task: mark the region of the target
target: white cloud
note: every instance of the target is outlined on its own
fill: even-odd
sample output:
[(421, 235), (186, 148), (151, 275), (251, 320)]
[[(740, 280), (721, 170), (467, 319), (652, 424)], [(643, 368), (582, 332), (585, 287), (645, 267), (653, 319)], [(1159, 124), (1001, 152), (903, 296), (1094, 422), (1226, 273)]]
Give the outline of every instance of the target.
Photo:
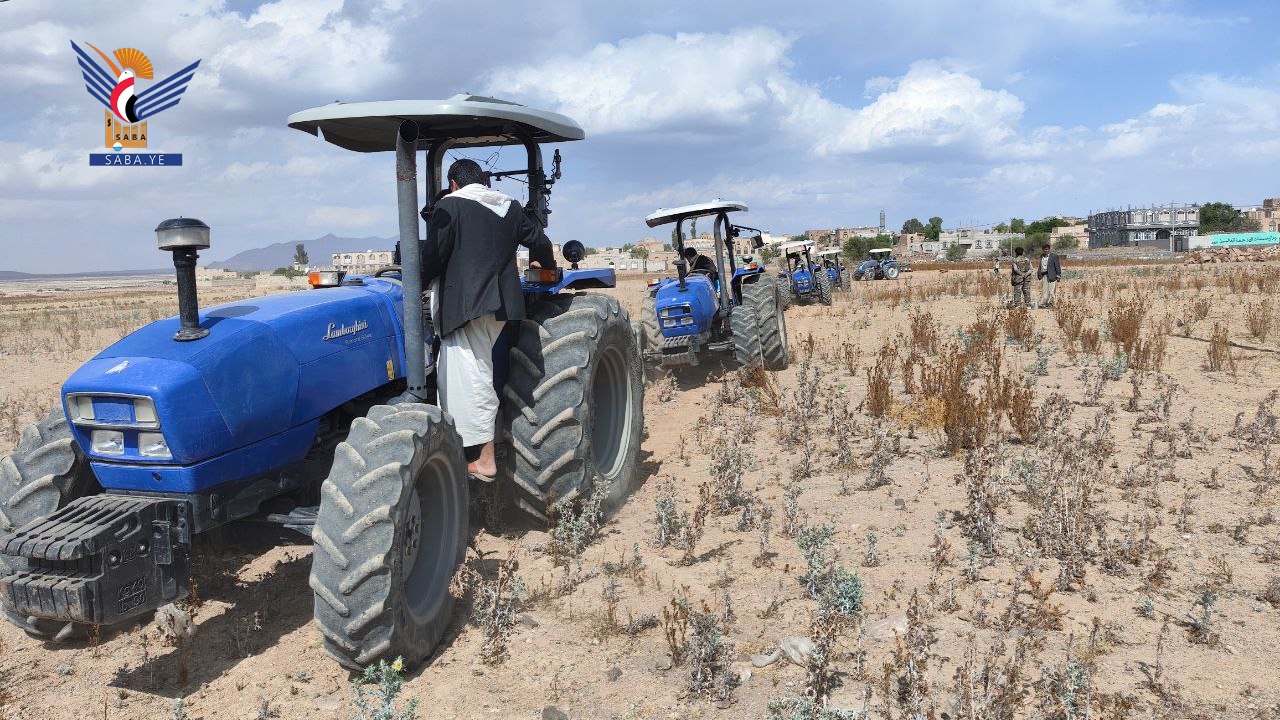
[(791, 40), (770, 29), (752, 28), (726, 34), (682, 33), (673, 36), (647, 35), (622, 40), (615, 44), (601, 43), (581, 56), (562, 56), (534, 65), (500, 69), (488, 75), (485, 92), (536, 97), (554, 103), (560, 110), (581, 122), (588, 133), (647, 132), (679, 123), (739, 126), (748, 123), (753, 113), (773, 102), (767, 81), (782, 72)]
[(1014, 138), (1024, 104), (1010, 92), (985, 88), (978, 79), (934, 61), (916, 62), (898, 79), (879, 77), (866, 80), (866, 91), (878, 93), (866, 107), (850, 108), (828, 98), (815, 86), (795, 78), (787, 53), (793, 41), (771, 29), (747, 28), (720, 34), (647, 35), (597, 47), (577, 57), (562, 56), (539, 64), (496, 71), (488, 77), (486, 92), (527, 97), (550, 104), (584, 124), (589, 134), (658, 132), (671, 125), (741, 127), (760, 123), (789, 131), (819, 156), (857, 154), (901, 147), (962, 147), (987, 152)]
[[(864, 107), (855, 109), (840, 107), (825, 101), (826, 124), (818, 126), (821, 136), (813, 147), (818, 155), (859, 153), (903, 147), (937, 147), (960, 146), (986, 152), (993, 151), (1016, 136), (1016, 125), (1024, 110), (1023, 103), (1008, 91), (986, 89), (978, 79), (964, 73), (948, 69), (934, 61), (921, 61), (912, 65), (907, 73)], [(791, 122), (803, 126), (806, 118), (793, 112)]]

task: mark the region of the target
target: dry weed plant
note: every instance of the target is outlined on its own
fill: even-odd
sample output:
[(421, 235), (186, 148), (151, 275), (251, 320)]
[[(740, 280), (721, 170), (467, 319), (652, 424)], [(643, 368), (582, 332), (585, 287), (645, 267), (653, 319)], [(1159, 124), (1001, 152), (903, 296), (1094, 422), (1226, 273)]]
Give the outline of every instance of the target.
[(1252, 303), (1246, 306), (1245, 313), (1246, 324), (1252, 337), (1265, 342), (1270, 332), (1273, 317), (1271, 307), (1264, 299), (1263, 300), (1256, 303)]
[(481, 648), (481, 659), (487, 664), (498, 664), (506, 657), (511, 633), (528, 598), (528, 593), (524, 580), (517, 574), (519, 547), (518, 543), (510, 549), (507, 557), (499, 564), (494, 578), (480, 578), (472, 620), (482, 628), (484, 638)]
[(1211, 335), (1207, 355), (1207, 362), (1206, 369), (1212, 372), (1216, 372), (1225, 370), (1234, 375), (1236, 370), (1234, 358), (1231, 353), (1231, 348), (1226, 325), (1221, 323), (1215, 323)]

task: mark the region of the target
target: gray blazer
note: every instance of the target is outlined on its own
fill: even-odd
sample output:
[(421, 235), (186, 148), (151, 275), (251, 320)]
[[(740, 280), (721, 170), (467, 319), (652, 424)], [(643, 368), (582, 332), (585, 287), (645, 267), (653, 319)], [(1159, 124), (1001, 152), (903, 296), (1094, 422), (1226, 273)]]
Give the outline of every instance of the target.
[(1056, 282), (1060, 279), (1061, 271), (1059, 256), (1055, 253), (1051, 251), (1048, 255), (1047, 271), (1040, 271), (1038, 262), (1037, 265), (1037, 277), (1041, 279), (1047, 277), (1050, 282)]

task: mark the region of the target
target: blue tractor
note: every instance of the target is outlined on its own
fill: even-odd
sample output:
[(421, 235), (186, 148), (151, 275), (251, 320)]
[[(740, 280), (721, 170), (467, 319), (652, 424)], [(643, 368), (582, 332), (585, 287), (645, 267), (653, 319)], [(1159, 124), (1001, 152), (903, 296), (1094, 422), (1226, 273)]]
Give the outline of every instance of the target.
[[(527, 166), (512, 172), (527, 179), (530, 217), (545, 228), (550, 187), (559, 175), (559, 153), (550, 176), (543, 170), (541, 144), (580, 140), (585, 133), (570, 118), (488, 98), (460, 95), (448, 100), (338, 103), (294, 114), (288, 124), (350, 151), (394, 153), (402, 264), (365, 276), (313, 273), (315, 289), (198, 309), (194, 271), (198, 251), (209, 248), (209, 228), (196, 219), (167, 220), (156, 229), (160, 249), (174, 253), (181, 314), (147, 325), (96, 355), (64, 382), (60, 404), (24, 433), (14, 452), (0, 462), (0, 608), (5, 618), (38, 638), (61, 640), (82, 635), (86, 627), (124, 623), (189, 594), (188, 554), (203, 533), (237, 521), (270, 522), (311, 536), (315, 622), (327, 652), (351, 669), (399, 656), (414, 664), (429, 655), (449, 624), (453, 601), (447, 587), (468, 546), (469, 480), (464, 450), (451, 418), (435, 404), (434, 332), (424, 306), (419, 242), (421, 222), (442, 184), (442, 160), (450, 149), (511, 145), (524, 147)], [(642, 425), (641, 363), (627, 315), (614, 298), (580, 291), (614, 286), (612, 270), (581, 270), (533, 267), (523, 278), (528, 318), (512, 331), (498, 432), (502, 483), (519, 507), (544, 520), (552, 503), (607, 483), (610, 501), (619, 502), (637, 474)], [(418, 153), (425, 155), (425, 203), (418, 194)], [(576, 264), (584, 248), (569, 242), (565, 259)]]
[[(758, 230), (730, 224), (729, 213), (748, 209), (743, 203), (718, 201), (660, 210), (645, 218), (650, 228), (675, 222), (674, 243), (677, 277), (651, 280), (635, 332), (645, 357), (665, 367), (696, 365), (704, 352), (731, 353), (737, 366), (782, 370), (790, 363), (781, 288), (753, 259), (738, 267), (734, 260), (735, 241), (745, 231), (754, 231), (753, 249), (764, 245)], [(713, 217), (714, 260), (700, 256), (692, 269), (684, 257), (686, 244), (682, 234), (685, 221), (708, 216)]]
[(897, 260), (892, 255), (892, 250), (888, 248), (876, 248), (868, 251), (869, 257), (860, 263), (855, 271), (854, 280), (871, 281), (879, 279), (896, 279), (899, 275), (901, 269)]
[(842, 251), (837, 247), (820, 251), (815, 254), (824, 269), (833, 288), (844, 289), (848, 287), (847, 282), (846, 267), (841, 260)]
[(799, 304), (819, 303), (828, 306), (832, 304), (833, 283), (827, 272), (813, 260), (814, 243), (810, 241), (795, 241), (782, 244), (779, 249), (785, 267), (781, 274), (788, 283), (792, 302)]

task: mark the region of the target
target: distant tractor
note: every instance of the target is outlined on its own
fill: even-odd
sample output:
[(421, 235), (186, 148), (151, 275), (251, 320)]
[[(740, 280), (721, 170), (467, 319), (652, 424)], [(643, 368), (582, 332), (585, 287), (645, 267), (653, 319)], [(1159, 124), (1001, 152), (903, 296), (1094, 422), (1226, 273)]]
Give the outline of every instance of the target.
[(811, 259), (815, 244), (811, 241), (795, 241), (782, 244), (779, 249), (784, 263), (782, 275), (789, 285), (791, 301), (797, 304), (807, 304), (816, 302), (828, 306), (832, 304), (833, 283), (827, 272)]
[[(126, 623), (190, 593), (188, 558), (198, 535), (240, 520), (276, 524), (313, 538), (314, 621), (328, 653), (349, 669), (399, 657), (416, 664), (430, 654), (448, 627), (454, 602), (448, 586), (468, 547), (469, 478), (463, 449), (452, 419), (435, 404), (434, 333), (423, 299), (419, 227), (443, 183), (442, 162), (450, 150), (492, 146), (523, 147), (525, 167), (511, 172), (527, 180), (529, 218), (545, 228), (550, 187), (559, 176), (559, 153), (550, 177), (544, 170), (540, 144), (582, 140), (583, 130), (567, 117), (489, 98), (460, 95), (447, 100), (338, 103), (296, 113), (288, 124), (350, 151), (394, 153), (402, 264), (359, 277), (332, 271), (311, 273), (312, 291), (269, 296), (199, 310), (194, 271), (198, 252), (210, 246), (209, 226), (190, 218), (165, 221), (156, 230), (159, 249), (173, 252), (181, 314), (137, 329), (87, 362), (63, 384), (59, 406), (26, 430), (14, 452), (0, 462), (0, 608), (5, 618), (38, 639), (63, 640), (84, 635), (87, 627)], [(611, 502), (619, 502), (637, 477), (642, 424), (641, 365), (626, 313), (612, 297), (579, 291), (614, 286), (612, 270), (533, 268), (522, 278), (528, 318), (513, 330), (498, 433), (502, 483), (525, 512), (546, 520), (552, 503), (607, 483)], [(425, 199), (418, 184), (418, 153), (425, 155)], [(564, 252), (572, 263), (584, 250), (570, 242)]]
[(888, 248), (876, 248), (868, 251), (870, 257), (860, 263), (854, 274), (854, 279), (869, 281), (880, 279), (887, 279), (892, 280), (898, 277), (901, 269), (897, 260), (892, 255), (892, 250)]
[(847, 289), (846, 268), (841, 259), (841, 250), (837, 248), (818, 251), (815, 255), (819, 260), (826, 272), (833, 288), (842, 289)]
[[(657, 211), (645, 218), (649, 228), (675, 222), (676, 278), (650, 279), (636, 332), (647, 359), (665, 367), (696, 365), (704, 353), (729, 353), (739, 367), (762, 367), (769, 370), (783, 370), (790, 364), (781, 290), (773, 277), (766, 275), (754, 260), (739, 267), (734, 262), (734, 241), (746, 228), (729, 223), (730, 212), (748, 210), (741, 202), (716, 201)], [(685, 259), (684, 222), (707, 216), (713, 217), (715, 259), (701, 262), (702, 267), (691, 268)], [(758, 230), (752, 248), (763, 246)]]

